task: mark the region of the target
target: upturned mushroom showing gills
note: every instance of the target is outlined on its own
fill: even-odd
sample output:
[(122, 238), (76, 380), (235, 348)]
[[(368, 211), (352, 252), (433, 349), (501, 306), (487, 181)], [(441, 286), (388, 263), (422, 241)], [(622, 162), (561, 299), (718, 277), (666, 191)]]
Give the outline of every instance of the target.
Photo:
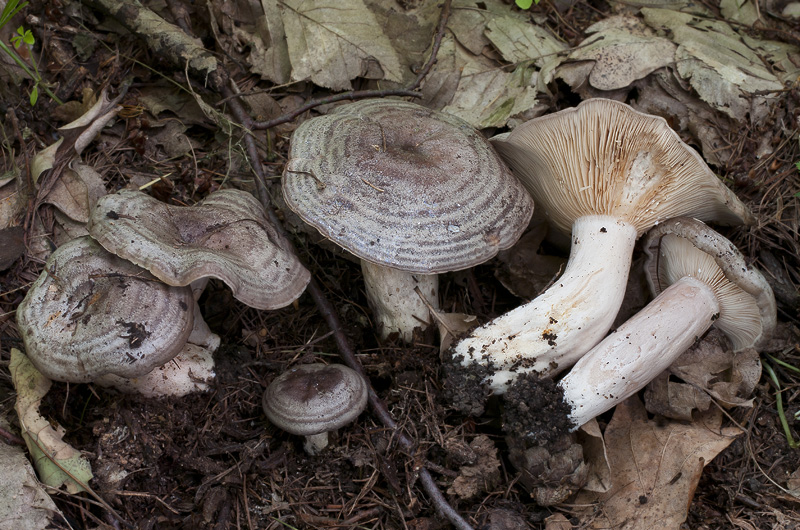
[(613, 332), (578, 361), (559, 383), (569, 411), (568, 422), (575, 429), (635, 393), (666, 369), (713, 325), (729, 338), (734, 351), (758, 346), (771, 336), (776, 323), (776, 306), (772, 290), (761, 273), (749, 266), (732, 243), (699, 221), (687, 218), (677, 218), (661, 224), (647, 234), (646, 245), (648, 280), (656, 297), (651, 303)]
[(17, 321), (29, 359), (43, 375), (53, 380), (79, 383), (89, 382), (108, 374), (126, 378), (135, 378), (146, 374), (169, 361), (182, 351), (193, 329), (195, 301), (190, 287), (171, 287), (160, 282), (143, 269), (106, 251), (89, 237), (81, 237), (62, 245), (47, 260), (44, 270), (17, 309)]
[(543, 377), (563, 371), (602, 339), (612, 325), (622, 302), (635, 242), (639, 236), (659, 222), (684, 214), (724, 224), (751, 223), (753, 215), (720, 181), (693, 149), (681, 141), (664, 119), (638, 112), (623, 103), (602, 99), (590, 99), (575, 107), (526, 122), (507, 134), (492, 139), (493, 144), (542, 209), (553, 227), (571, 235), (571, 251), (565, 270), (553, 285), (532, 301), (480, 327), (456, 345), (452, 356), (466, 366), (477, 363), (495, 372), (484, 380), (495, 393), (502, 394), (519, 373), (534, 372)]
[(241, 190), (227, 189), (214, 192), (196, 206), (186, 207), (168, 205), (138, 191), (123, 191), (100, 199), (90, 217), (89, 233), (107, 250), (148, 270), (156, 277), (169, 285), (185, 286), (202, 278), (211, 277), (221, 279), (230, 287), (235, 298), (256, 309), (277, 309), (288, 305), (301, 295), (311, 276), (289, 249), (288, 245), (269, 222), (261, 204), (250, 194)]
[(368, 387), (364, 378), (355, 371), (343, 365), (337, 364), (328, 365), (317, 363), (297, 366), (278, 376), (267, 388), (263, 397), (263, 407), (268, 419), (279, 428), (287, 432), (305, 437), (304, 447), (307, 453), (315, 456), (328, 445), (328, 433), (346, 425), (355, 420), (366, 407), (368, 396)]
[(408, 342), (415, 327), (424, 327), (429, 318), (428, 309), (413, 289), (417, 286), (433, 307), (438, 307), (438, 273), (465, 269), (484, 262), (515, 243), (530, 220), (534, 202), (482, 136), (462, 119), (417, 105), (397, 100), (365, 100), (340, 106), (329, 114), (304, 121), (293, 134), (289, 156), (282, 182), (284, 196), (289, 207), (320, 233), (361, 259), (368, 299), (383, 337), (397, 331)]

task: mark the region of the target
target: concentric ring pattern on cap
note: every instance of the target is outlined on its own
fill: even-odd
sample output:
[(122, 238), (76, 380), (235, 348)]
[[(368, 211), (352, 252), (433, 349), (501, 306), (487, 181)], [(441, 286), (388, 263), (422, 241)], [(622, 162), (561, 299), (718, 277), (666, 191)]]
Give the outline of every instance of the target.
[(459, 118), (403, 101), (382, 99), (362, 101), (341, 106), (329, 114), (306, 121), (293, 133), (289, 160), (283, 176), (283, 192), (289, 207), (323, 234), (358, 257), (377, 264), (415, 273), (431, 274), (464, 269), (482, 263), (515, 243), (528, 223), (533, 211), (533, 201), (482, 135)]

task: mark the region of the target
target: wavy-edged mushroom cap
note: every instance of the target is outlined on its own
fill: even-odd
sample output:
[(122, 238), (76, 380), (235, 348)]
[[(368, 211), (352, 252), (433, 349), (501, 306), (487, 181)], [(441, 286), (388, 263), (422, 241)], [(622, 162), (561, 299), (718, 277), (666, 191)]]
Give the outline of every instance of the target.
[(279, 428), (290, 433), (308, 437), (305, 446), (308, 453), (315, 454), (327, 445), (327, 432), (335, 430), (355, 420), (366, 407), (369, 387), (363, 377), (355, 371), (343, 365), (315, 363), (297, 366), (278, 376), (267, 388), (263, 397), (263, 408), (269, 420)]
[(659, 222), (674, 217), (690, 215), (699, 219), (724, 224), (753, 223), (752, 214), (709, 168), (698, 153), (680, 139), (663, 118), (642, 113), (623, 103), (606, 99), (598, 98), (586, 100), (576, 107), (531, 120), (515, 128), (512, 132), (492, 139), (493, 144), (554, 225), (569, 234), (577, 217), (592, 215), (609, 215), (634, 225), (639, 236)]
[(660, 224), (648, 232), (645, 243), (647, 280), (653, 293), (657, 295), (669, 286), (684, 277), (694, 277), (704, 282), (713, 290), (719, 303), (719, 316), (713, 324), (728, 336), (735, 351), (756, 346), (771, 336), (776, 324), (776, 304), (773, 292), (763, 275), (757, 270), (749, 266), (739, 250), (727, 239), (698, 220), (689, 218), (675, 218)]
[(81, 237), (62, 245), (47, 260), (44, 271), (32, 286), (17, 311), (17, 321), (29, 357), (38, 370), (50, 379), (71, 382), (89, 382), (102, 375), (112, 374), (127, 378), (142, 376), (170, 360), (182, 350), (193, 328), (195, 303), (190, 287), (171, 287), (160, 282), (143, 269), (106, 251), (90, 237)]
[(289, 250), (288, 244), (269, 222), (261, 204), (250, 194), (241, 190), (228, 189), (214, 192), (197, 205), (189, 207), (170, 206), (138, 191), (124, 191), (101, 198), (92, 213), (89, 226), (90, 234), (111, 252), (151, 271), (153, 275), (169, 285), (183, 286), (205, 277), (218, 278), (225, 282), (239, 301), (258, 309), (277, 309), (289, 304), (301, 295), (309, 281), (310, 274)]
[(329, 114), (305, 121), (293, 134), (288, 162), (283, 177), (283, 193), (289, 207), (328, 238), (363, 260), (412, 273), (432, 274), (461, 270), (485, 262), (516, 241), (528, 224), (533, 210), (532, 200), (483, 136), (459, 118), (411, 103), (378, 98), (342, 105)]

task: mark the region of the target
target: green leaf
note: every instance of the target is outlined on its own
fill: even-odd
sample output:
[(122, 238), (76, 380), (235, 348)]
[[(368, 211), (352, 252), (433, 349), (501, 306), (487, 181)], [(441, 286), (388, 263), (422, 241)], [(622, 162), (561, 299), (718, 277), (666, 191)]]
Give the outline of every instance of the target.
[(35, 43), (35, 39), (34, 36), (30, 30), (26, 30), (23, 36), (23, 40), (27, 45), (31, 46)]
[[(529, 9), (532, 5), (533, 4), (533, 0), (515, 0), (516, 5), (521, 9), (525, 10)], [(538, 0), (536, 3), (538, 4)]]
[(28, 1), (21, 4), (20, 5), (19, 0), (9, 0), (6, 4), (3, 10), (0, 14), (0, 27), (5, 26), (11, 18), (12, 18), (24, 8), (28, 5)]
[(29, 96), (31, 106), (35, 105), (38, 99), (38, 84), (34, 86)]

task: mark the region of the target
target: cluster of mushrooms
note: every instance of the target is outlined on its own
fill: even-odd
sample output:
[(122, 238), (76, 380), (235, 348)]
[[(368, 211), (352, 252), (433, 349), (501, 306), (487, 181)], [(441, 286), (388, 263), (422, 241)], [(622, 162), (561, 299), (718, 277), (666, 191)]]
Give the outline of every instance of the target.
[[(445, 357), (446, 370), (478, 385), (477, 395), (506, 394), (515, 384), (551, 378), (575, 365), (558, 383), (566, 431), (574, 430), (645, 386), (712, 325), (727, 333), (735, 350), (757, 346), (775, 327), (776, 309), (772, 292), (761, 274), (749, 266), (735, 247), (703, 222), (731, 225), (753, 222), (752, 214), (663, 120), (609, 99), (590, 99), (573, 108), (529, 121), (489, 141), (461, 119), (411, 103), (381, 98), (350, 103), (302, 123), (294, 133), (282, 181), (285, 203), (311, 227), (361, 260), (367, 297), (380, 335), (411, 341), (415, 328), (428, 326), (439, 303), (437, 274), (465, 269), (485, 262), (515, 243), (531, 221), (535, 201), (554, 230), (570, 235), (571, 253), (564, 272), (542, 295), (460, 337)], [(195, 302), (208, 278), (223, 279), (240, 301), (262, 310), (283, 307), (301, 295), (310, 277), (269, 223), (260, 204), (247, 193), (223, 189), (192, 208), (168, 206), (138, 192), (123, 192), (100, 199), (89, 221), (89, 235), (58, 248), (17, 312), (29, 358), (47, 376), (58, 381), (97, 382), (125, 388), (160, 387), (181, 379), (167, 367), (190, 367), (180, 391), (150, 391), (150, 395), (181, 394), (201, 387), (219, 339), (205, 326)], [(366, 406), (368, 386), (359, 374), (339, 365), (300, 365), (272, 381), (263, 399), (267, 417), (278, 427), (306, 437), (305, 449), (314, 455), (327, 445), (327, 433), (354, 419)], [(637, 315), (608, 335), (621, 305), (636, 241), (644, 235), (650, 285), (656, 298)], [(454, 404), (472, 412), (475, 404)]]
[(259, 202), (250, 194), (239, 190), (222, 190), (211, 194), (195, 207), (170, 206), (138, 191), (124, 191), (98, 199), (87, 226), (90, 235), (74, 239), (55, 250), (17, 310), (17, 320), (28, 357), (41, 373), (52, 380), (77, 383), (92, 382), (149, 396), (182, 395), (205, 388), (214, 374), (213, 354), (221, 340), (205, 324), (196, 301), (210, 278), (222, 279), (241, 302), (260, 309), (275, 309), (286, 306), (302, 294), (311, 275), (300, 263), (271, 224)]

